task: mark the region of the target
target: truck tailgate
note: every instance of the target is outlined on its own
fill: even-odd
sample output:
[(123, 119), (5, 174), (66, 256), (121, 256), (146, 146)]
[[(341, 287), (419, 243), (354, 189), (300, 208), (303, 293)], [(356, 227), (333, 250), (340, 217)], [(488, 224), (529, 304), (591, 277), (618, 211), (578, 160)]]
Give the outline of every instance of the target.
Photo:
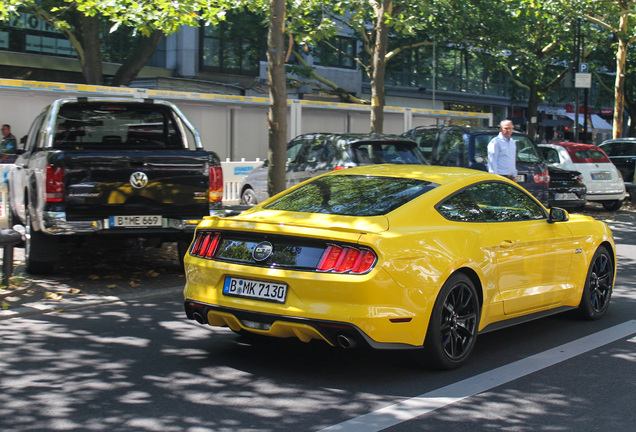
[(67, 220), (95, 219), (95, 217), (154, 215), (166, 217), (199, 218), (209, 214), (208, 192), (210, 157), (207, 151), (168, 151), (160, 153), (132, 152), (121, 153), (111, 152), (90, 153), (66, 151), (61, 155), (62, 160), (55, 161), (54, 165), (64, 167), (64, 185), (66, 190), (64, 206)]

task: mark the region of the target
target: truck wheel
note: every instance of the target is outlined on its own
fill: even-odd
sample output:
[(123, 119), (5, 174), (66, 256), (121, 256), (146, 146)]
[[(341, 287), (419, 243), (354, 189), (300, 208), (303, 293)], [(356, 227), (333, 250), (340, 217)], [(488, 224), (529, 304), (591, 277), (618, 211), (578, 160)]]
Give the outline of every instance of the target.
[(27, 208), (27, 221), (25, 247), (25, 256), (26, 272), (33, 274), (42, 274), (51, 273), (58, 259), (59, 253), (59, 248), (58, 239), (51, 235), (44, 234), (40, 231), (35, 231), (32, 226), (31, 219)]
[(249, 188), (247, 188), (242, 192), (241, 197), (241, 204), (244, 205), (253, 206), (257, 204), (258, 202), (256, 195), (253, 189)]

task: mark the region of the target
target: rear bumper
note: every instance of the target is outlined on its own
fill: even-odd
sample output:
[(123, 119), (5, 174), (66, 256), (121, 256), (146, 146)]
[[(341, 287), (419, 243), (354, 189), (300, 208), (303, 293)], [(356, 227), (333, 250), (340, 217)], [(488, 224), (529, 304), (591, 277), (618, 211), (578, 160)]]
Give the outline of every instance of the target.
[(53, 235), (94, 234), (101, 233), (108, 234), (145, 233), (154, 233), (169, 232), (173, 233), (182, 232), (192, 235), (201, 219), (181, 219), (164, 217), (162, 227), (152, 227), (114, 228), (110, 226), (109, 218), (91, 220), (71, 221), (67, 220), (66, 212), (48, 212), (44, 211), (40, 223), (40, 230), (48, 234)]
[(588, 201), (602, 201), (619, 200), (623, 200), (627, 195), (625, 190), (619, 191), (620, 190), (613, 191), (609, 191), (597, 192), (591, 191), (588, 189), (587, 193), (587, 197)]
[(214, 326), (228, 327), (236, 332), (248, 332), (261, 335), (282, 338), (291, 338), (295, 337), (304, 342), (316, 339), (325, 341), (330, 345), (342, 348), (369, 347), (376, 349), (415, 349), (419, 347), (401, 343), (380, 343), (372, 339), (356, 326), (351, 323), (313, 319), (248, 311), (218, 306), (192, 300), (186, 299), (184, 305), (187, 318), (195, 320), (201, 324), (208, 324)]

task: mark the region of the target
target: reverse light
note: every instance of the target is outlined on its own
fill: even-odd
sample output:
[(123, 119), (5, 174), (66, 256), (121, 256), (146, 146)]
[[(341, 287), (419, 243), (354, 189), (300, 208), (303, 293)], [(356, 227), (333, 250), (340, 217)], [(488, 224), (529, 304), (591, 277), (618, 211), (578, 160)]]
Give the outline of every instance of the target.
[(46, 171), (45, 189), (46, 197), (46, 202), (59, 202), (63, 201), (64, 193), (64, 168), (48, 165)]
[(550, 179), (549, 172), (546, 168), (541, 174), (535, 174), (534, 177), (534, 181), (535, 183), (544, 184), (549, 184)]
[(368, 272), (372, 268), (376, 261), (376, 256), (374, 252), (368, 249), (360, 249), (347, 246), (340, 246), (331, 244), (327, 247), (320, 260), (316, 270), (323, 272), (344, 273), (350, 273), (359, 274)]

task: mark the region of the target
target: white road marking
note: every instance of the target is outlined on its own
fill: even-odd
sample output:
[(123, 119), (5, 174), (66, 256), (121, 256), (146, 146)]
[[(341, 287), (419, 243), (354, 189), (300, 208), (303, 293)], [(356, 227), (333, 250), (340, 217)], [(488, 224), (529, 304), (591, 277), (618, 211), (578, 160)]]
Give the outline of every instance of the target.
[(326, 428), (321, 431), (338, 432), (368, 432), (379, 431), (454, 403), (483, 392), (577, 356), (636, 333), (636, 320), (631, 320), (624, 323), (515, 362), (430, 392), (423, 394)]

